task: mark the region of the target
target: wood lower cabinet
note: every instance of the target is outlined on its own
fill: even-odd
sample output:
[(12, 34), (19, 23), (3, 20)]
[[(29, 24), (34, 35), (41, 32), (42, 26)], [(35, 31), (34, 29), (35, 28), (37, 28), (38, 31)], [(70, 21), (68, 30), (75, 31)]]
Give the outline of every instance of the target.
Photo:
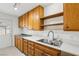
[[(42, 45), (35, 42), (29, 41), (31, 40), (23, 39), (20, 37), (18, 38), (16, 35), (15, 40), (16, 38), (15, 43), (16, 48), (17, 48), (21, 51), (26, 55), (31, 56), (60, 56), (61, 55), (61, 51), (53, 48), (51, 48), (47, 46)], [(22, 40), (21, 41), (21, 39), (22, 39)]]
[(37, 48), (35, 48), (35, 56), (43, 56), (43, 53), (45, 53), (41, 50)]
[(22, 53), (23, 51), (23, 39), (21, 37), (15, 36), (15, 47), (18, 48)]
[[(51, 56), (57, 56), (61, 55), (61, 51), (56, 49), (52, 48), (39, 44), (35, 44), (35, 49), (38, 49), (38, 53), (40, 50), (41, 52), (39, 53), (43, 56), (48, 56), (46, 55)], [(37, 54), (37, 51), (35, 51), (36, 52)], [(35, 55), (36, 55), (36, 54), (35, 53)]]
[[(25, 50), (24, 54), (25, 53), (29, 56), (57, 56), (61, 55), (61, 51), (56, 49), (45, 46), (31, 41), (25, 40), (23, 41), (28, 41), (27, 46), (24, 45), (24, 49), (25, 48), (27, 47), (28, 48), (23, 50)], [(27, 53), (26, 51), (27, 49)]]
[(29, 56), (34, 56), (34, 43), (32, 42), (27, 40), (23, 40), (24, 42), (24, 54), (25, 54)]
[(79, 3), (65, 3), (64, 6), (64, 30), (65, 30), (68, 31), (66, 30), (71, 31), (79, 31)]
[(28, 55), (30, 56), (34, 56), (34, 43), (30, 41), (28, 41)]
[(23, 51), (26, 56), (28, 52), (27, 53), (28, 49), (28, 41), (27, 40), (23, 40)]

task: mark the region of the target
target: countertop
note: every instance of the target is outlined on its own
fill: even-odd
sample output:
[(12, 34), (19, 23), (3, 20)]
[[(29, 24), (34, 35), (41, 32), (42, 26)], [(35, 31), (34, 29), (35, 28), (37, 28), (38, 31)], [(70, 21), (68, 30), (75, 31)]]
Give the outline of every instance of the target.
[(37, 40), (43, 39), (43, 37), (36, 36), (24, 37), (20, 36), (23, 38), (37, 43), (47, 46), (49, 46), (49, 47), (57, 49), (68, 53), (79, 56), (79, 46), (66, 43), (67, 42), (63, 42), (63, 45), (62, 43), (61, 47), (51, 45), (40, 42)]

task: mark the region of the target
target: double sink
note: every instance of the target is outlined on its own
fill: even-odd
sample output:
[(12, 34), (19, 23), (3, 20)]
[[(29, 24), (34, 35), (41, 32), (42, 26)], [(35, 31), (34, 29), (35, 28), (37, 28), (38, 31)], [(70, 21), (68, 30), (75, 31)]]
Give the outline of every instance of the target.
[(41, 40), (37, 40), (37, 41), (47, 44), (59, 47), (61, 47), (61, 46), (63, 42), (60, 40), (59, 41), (55, 39), (52, 41), (47, 40), (49, 39), (39, 39)]

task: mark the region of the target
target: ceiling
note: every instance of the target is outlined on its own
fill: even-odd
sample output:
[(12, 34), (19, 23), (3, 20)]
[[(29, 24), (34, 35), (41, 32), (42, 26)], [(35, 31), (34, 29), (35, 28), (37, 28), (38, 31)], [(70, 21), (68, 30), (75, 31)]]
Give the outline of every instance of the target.
[(18, 6), (18, 10), (14, 10), (14, 6), (13, 8), (14, 3), (0, 3), (0, 12), (2, 12), (10, 15), (17, 16), (17, 17), (25, 13), (26, 12), (27, 12), (32, 9), (38, 5), (43, 5), (41, 6), (45, 7), (49, 5), (51, 4), (49, 3), (20, 3), (19, 8)]

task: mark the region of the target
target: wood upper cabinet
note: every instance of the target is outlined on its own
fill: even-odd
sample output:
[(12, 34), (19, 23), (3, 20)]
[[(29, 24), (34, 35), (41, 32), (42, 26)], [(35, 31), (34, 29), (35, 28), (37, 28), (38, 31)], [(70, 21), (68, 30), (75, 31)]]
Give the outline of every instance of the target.
[(42, 26), (44, 22), (42, 22), (44, 21), (39, 19), (44, 16), (44, 8), (41, 6), (37, 6), (37, 7), (33, 9), (27, 13), (26, 13), (23, 15), (19, 17), (19, 27), (22, 28), (26, 27), (33, 30), (41, 30), (42, 29), (41, 24)]
[(24, 16), (20, 16), (19, 19), (19, 20), (18, 24), (20, 28), (23, 28), (24, 26)]
[(18, 24), (20, 28), (22, 27), (21, 23), (22, 25), (22, 16), (20, 16), (19, 19)]
[(64, 6), (64, 30), (75, 31), (79, 31), (79, 3), (65, 3)]
[(43, 22), (39, 19), (42, 18), (44, 15), (44, 8), (40, 6), (38, 6), (38, 7), (34, 9), (34, 15), (33, 26), (34, 30), (41, 30), (41, 26)]
[(36, 30), (41, 30), (41, 26), (43, 22), (39, 19), (44, 16), (44, 8), (40, 6), (39, 6), (35, 8), (29, 12), (29, 29)]
[(29, 25), (28, 24), (29, 28), (29, 29), (33, 29), (33, 24), (34, 16), (33, 18), (34, 14), (34, 11), (33, 10), (29, 12), (29, 20), (28, 18), (29, 22), (28, 21)]
[(19, 17), (19, 24), (18, 24), (20, 28), (28, 27), (28, 13), (25, 14)]
[(26, 13), (23, 15), (24, 19), (24, 23), (23, 21), (24, 25), (23, 27), (27, 27), (28, 29), (28, 19), (29, 15), (30, 14)]

